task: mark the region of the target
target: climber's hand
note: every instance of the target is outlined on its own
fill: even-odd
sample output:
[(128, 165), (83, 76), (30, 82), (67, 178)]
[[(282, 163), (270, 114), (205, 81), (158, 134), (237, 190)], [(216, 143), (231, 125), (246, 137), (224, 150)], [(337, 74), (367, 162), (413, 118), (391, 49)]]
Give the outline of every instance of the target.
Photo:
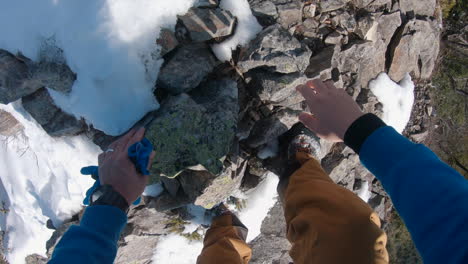
[(337, 89), (334, 85), (332, 81), (323, 82), (319, 79), (315, 79), (297, 87), (296, 90), (300, 92), (306, 100), (306, 102), (310, 109), (311, 113), (301, 113), (299, 119), (305, 126), (314, 132), (320, 137), (331, 142), (340, 142), (344, 141), (344, 136), (347, 130), (354, 121), (364, 114), (352, 97), (348, 95), (344, 89)]
[[(140, 141), (143, 139), (145, 132), (144, 128), (132, 130), (109, 146), (108, 150), (99, 155), (98, 159), (99, 163), (99, 178), (102, 185), (109, 184), (127, 200), (128, 204), (132, 204), (143, 192), (148, 182), (149, 176), (140, 174), (128, 156), (128, 148), (135, 143)], [(153, 151), (150, 157), (149, 167), (155, 154)]]

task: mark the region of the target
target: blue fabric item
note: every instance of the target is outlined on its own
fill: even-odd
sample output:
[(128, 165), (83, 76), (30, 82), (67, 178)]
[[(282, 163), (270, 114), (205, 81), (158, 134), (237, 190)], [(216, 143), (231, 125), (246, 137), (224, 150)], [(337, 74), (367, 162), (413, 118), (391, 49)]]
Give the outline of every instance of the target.
[(117, 243), (120, 235), (127, 222), (127, 217), (124, 212), (117, 208), (112, 206), (96, 205), (87, 207), (83, 215), (79, 226), (75, 225), (71, 226), (63, 236), (55, 248), (51, 260), (47, 263), (56, 264), (61, 264), (65, 263), (70, 264), (81, 264), (85, 263), (94, 264), (102, 264), (113, 263), (117, 253)]
[(149, 140), (145, 138), (143, 138), (143, 140), (132, 145), (128, 150), (128, 156), (130, 159), (135, 165), (138, 171), (144, 175), (148, 175), (150, 174), (147, 168), (148, 168), (149, 159), (153, 150), (153, 146)]
[[(149, 140), (145, 138), (141, 141), (136, 143), (129, 147), (128, 152), (128, 156), (130, 160), (134, 163), (136, 167), (139, 172), (145, 175), (149, 175), (148, 167), (149, 159), (153, 150), (153, 146)], [(85, 199), (83, 201), (84, 205), (90, 205), (90, 198), (95, 189), (99, 187), (100, 185), (98, 170), (99, 170), (98, 166), (89, 166), (87, 167), (83, 167), (80, 172), (84, 175), (91, 175), (95, 182), (91, 188), (87, 190)], [(132, 204), (137, 205), (141, 202), (141, 196)]]
[(361, 162), (382, 182), (384, 188), (390, 196), (395, 207), (407, 226), (418, 249), (426, 264), (439, 263), (468, 263), (468, 181), (455, 170), (444, 163), (429, 149), (423, 145), (413, 143), (398, 133), (391, 127), (387, 126), (378, 129), (367, 138), (362, 146), (360, 153)]

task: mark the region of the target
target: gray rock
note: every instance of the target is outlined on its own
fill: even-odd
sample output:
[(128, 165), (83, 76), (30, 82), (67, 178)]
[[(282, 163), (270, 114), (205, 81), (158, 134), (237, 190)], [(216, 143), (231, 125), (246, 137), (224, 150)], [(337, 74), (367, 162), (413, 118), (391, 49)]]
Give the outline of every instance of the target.
[(436, 60), (439, 53), (440, 44), (439, 42), (440, 32), (435, 22), (415, 19), (407, 23), (395, 43), (398, 43), (392, 51), (392, 60), (389, 72), (389, 76), (395, 81), (397, 82), (401, 81), (407, 72), (411, 73), (416, 79), (429, 79), (435, 66)]
[(411, 11), (418, 15), (429, 16), (434, 16), (436, 7), (437, 5), (437, 1), (435, 0), (419, 0), (415, 1), (411, 0), (401, 0), (399, 1), (400, 5), (400, 8), (403, 13), (407, 13)]
[(76, 76), (67, 65), (51, 62), (45, 62), (35, 63), (21, 55), (16, 56), (5, 50), (0, 49), (0, 103), (7, 104), (17, 100), (24, 96), (28, 95), (43, 87), (47, 87), (62, 92), (67, 93), (71, 91)]
[(86, 130), (87, 126), (83, 120), (78, 120), (73, 116), (66, 113), (56, 106), (48, 91), (44, 88), (41, 89), (30, 95), (23, 97), (22, 103), (24, 108), (42, 127), (50, 136), (61, 136), (76, 135)]
[(319, 22), (314, 19), (310, 18), (307, 18), (302, 24), (302, 26), (298, 27), (304, 37), (313, 38), (317, 37), (317, 31), (320, 25)]
[(24, 128), (19, 121), (8, 112), (4, 111), (0, 109), (0, 135), (8, 137), (17, 135), (19, 133), (24, 130)]
[(160, 50), (161, 57), (165, 55), (176, 48), (179, 44), (174, 32), (171, 30), (166, 28), (162, 28), (164, 29), (161, 29), (159, 38), (156, 41), (157, 44), (161, 46), (161, 52)]
[(322, 50), (322, 51), (315, 55), (310, 59), (310, 63), (305, 73), (308, 78), (321, 78), (326, 80), (331, 78), (332, 66), (332, 60), (334, 57), (335, 50), (335, 46), (331, 46)]
[(297, 116), (299, 115), (301, 111), (294, 110), (288, 109), (284, 109), (268, 117), (260, 120), (256, 123), (251, 132), (249, 137), (246, 142), (250, 147), (255, 148), (266, 144), (277, 138), (281, 135), (288, 131), (294, 124), (298, 122)]
[(176, 179), (180, 182), (181, 188), (187, 196), (189, 200), (193, 202), (201, 195), (202, 195), (206, 187), (210, 185), (217, 176), (206, 171), (184, 170)]
[(376, 41), (378, 36), (377, 37), (377, 32), (379, 23), (377, 21), (376, 17), (372, 15), (368, 15), (370, 16), (365, 16), (360, 18), (357, 22), (357, 27), (355, 31), (355, 32), (360, 38), (365, 40)]
[(44, 257), (37, 254), (33, 254), (28, 256), (25, 258), (25, 263), (28, 264), (46, 264), (48, 260), (48, 259)]
[(263, 220), (261, 228), (261, 234), (255, 239), (249, 243), (253, 251), (253, 255), (250, 263), (257, 264), (271, 263), (284, 264), (292, 263), (292, 260), (289, 255), (289, 250), (291, 249), (291, 245), (286, 236), (286, 222), (285, 222), (283, 209), (281, 204), (279, 201), (269, 210), (267, 217)]
[(204, 189), (202, 194), (195, 199), (194, 204), (201, 206), (207, 209), (211, 209), (215, 206), (224, 201), (236, 191), (240, 186), (246, 170), (247, 162), (240, 159), (239, 161), (230, 165), (225, 168), (221, 174), (217, 177)]
[(213, 8), (218, 7), (219, 3), (219, 0), (198, 0), (194, 6), (200, 8)]
[(277, 18), (278, 18), (278, 12), (276, 7), (274, 3), (270, 1), (258, 0), (249, 0), (249, 3), (253, 14), (257, 19), (259, 23), (263, 26), (267, 26), (271, 25), (275, 23)]
[(230, 11), (223, 10), (218, 8), (214, 9), (198, 8), (192, 8), (184, 15), (178, 17), (189, 33), (191, 39), (196, 42), (202, 42), (220, 38), (224, 38), (233, 35), (237, 19), (232, 15)]
[(155, 151), (159, 153), (154, 160), (151, 173), (155, 176), (162, 175), (171, 178), (175, 177), (182, 171), (191, 167), (200, 165), (217, 176), (222, 170), (223, 166), (220, 160), (228, 153), (236, 132), (237, 118), (239, 110), (238, 105), (237, 82), (225, 79), (211, 81), (200, 87), (201, 94), (193, 95), (199, 103), (185, 94), (169, 98), (155, 114), (153, 122), (147, 127), (146, 137), (153, 143)]
[(166, 227), (167, 223), (170, 219), (166, 214), (158, 212), (154, 209), (140, 206), (130, 210), (128, 217), (128, 223), (122, 233), (122, 237), (119, 242), (119, 246), (116, 258), (114, 263), (118, 264), (135, 263), (143, 264), (144, 263), (151, 263), (151, 260), (154, 254), (154, 251), (161, 236), (163, 236), (169, 233), (169, 229)]
[(380, 38), (384, 41), (385, 45), (391, 44), (390, 43), (391, 39), (394, 35), (397, 29), (401, 26), (402, 22), (400, 12), (394, 12), (392, 13), (380, 16), (377, 21), (378, 21), (378, 31), (380, 35)]
[(343, 37), (341, 34), (335, 31), (331, 33), (325, 38), (325, 43), (331, 45), (340, 45)]
[(27, 63), (28, 62), (17, 57), (5, 50), (0, 49), (0, 103), (5, 104), (15, 101), (34, 92), (43, 87), (41, 83), (36, 80), (31, 79), (31, 73)]
[(269, 67), (270, 70), (283, 73), (303, 72), (306, 68), (309, 62), (309, 59), (312, 53), (306, 45), (300, 42), (287, 31), (278, 25), (273, 25), (263, 30), (255, 39), (251, 41), (247, 48), (242, 50), (238, 64), (240, 71), (244, 73), (252, 69), (260, 67)]
[(356, 20), (354, 16), (345, 11), (346, 12), (341, 12), (337, 15), (339, 23), (339, 26), (340, 24), (342, 28), (349, 32), (354, 32), (357, 26), (357, 24)]
[(328, 12), (342, 8), (346, 6), (346, 4), (351, 0), (322, 0), (319, 5), (320, 5), (321, 12)]
[(301, 1), (293, 1), (290, 3), (285, 4), (281, 5), (278, 5), (277, 8), (279, 16), (279, 23), (286, 29), (288, 29), (294, 25), (296, 25), (302, 22), (302, 13), (303, 5)]
[(364, 8), (370, 5), (373, 6), (380, 6), (385, 5), (391, 3), (391, 0), (352, 0), (352, 2), (356, 7), (360, 8)]
[(162, 68), (158, 77), (158, 86), (175, 95), (187, 92), (198, 86), (215, 67), (219, 63), (216, 59), (207, 45), (203, 43), (197, 43), (195, 44), (185, 45), (177, 50), (174, 55)]
[(377, 75), (385, 70), (385, 63), (387, 46), (385, 44), (381, 39), (378, 39), (374, 42), (357, 42), (351, 45), (346, 49), (338, 53), (334, 54), (332, 61), (333, 68), (337, 68), (341, 74), (349, 72), (358, 74), (355, 86), (355, 96), (359, 95), (360, 88), (368, 87), (368, 82), (377, 76)]
[(307, 81), (307, 77), (300, 73), (285, 74), (275, 73), (259, 69), (260, 70), (252, 70), (247, 75), (252, 76), (252, 80), (249, 84), (250, 89), (254, 90), (255, 94), (263, 101), (287, 107), (304, 101), (303, 97), (294, 89), (299, 85), (304, 83)]
[(32, 75), (31, 78), (38, 81), (42, 86), (64, 93), (70, 93), (75, 80), (76, 80), (76, 74), (72, 72), (70, 68), (66, 65), (52, 62), (40, 62), (32, 65), (31, 68)]
[(177, 195), (180, 186), (180, 182), (176, 179), (169, 178), (165, 177), (160, 177), (160, 179), (164, 187), (168, 192), (168, 193), (174, 197)]
[(303, 11), (303, 17), (307, 18), (311, 18), (315, 17), (317, 6), (314, 4), (307, 4), (309, 5), (305, 5)]

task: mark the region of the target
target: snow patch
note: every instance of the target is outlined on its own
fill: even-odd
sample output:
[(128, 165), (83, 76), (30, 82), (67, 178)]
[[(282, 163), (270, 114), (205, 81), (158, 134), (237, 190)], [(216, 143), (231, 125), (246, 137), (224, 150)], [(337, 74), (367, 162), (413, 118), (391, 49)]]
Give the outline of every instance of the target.
[(24, 127), (24, 131), (13, 137), (0, 136), (0, 163), (3, 168), (0, 173), (0, 197), (9, 209), (9, 213), (0, 215), (0, 226), (2, 231), (6, 231), (6, 238), (4, 242), (4, 247), (10, 249), (5, 253), (9, 263), (24, 263), (26, 255), (37, 253), (45, 256), (45, 243), (51, 236), (53, 231), (46, 227), (47, 220), (51, 219), (56, 227), (62, 222), (81, 210), (81, 204), (85, 192), (94, 182), (90, 176), (80, 175), (80, 168), (97, 163), (97, 159), (100, 149), (84, 136), (53, 138), (48, 135), (22, 107), (18, 101), (7, 105), (0, 105), (0, 109), (10, 112)]
[(369, 189), (369, 183), (368, 181), (364, 181), (363, 180), (361, 189), (359, 190), (358, 191), (357, 195), (365, 202), (367, 203), (369, 200), (371, 196), (371, 193)]
[(236, 29), (235, 34), (226, 40), (221, 43), (212, 45), (213, 51), (217, 57), (221, 61), (230, 61), (232, 56), (232, 51), (236, 49), (238, 45), (245, 45), (257, 35), (262, 29), (255, 17), (253, 15), (249, 4), (247, 0), (222, 0), (220, 4), (220, 8), (231, 11), (232, 14), (237, 17), (237, 25)]
[(191, 241), (179, 235), (171, 234), (159, 240), (159, 241), (155, 250), (155, 254), (151, 260), (155, 263), (168, 263), (187, 264), (191, 264), (196, 263), (196, 261), (203, 248), (203, 243), (200, 241)]
[(73, 1), (57, 0), (46, 0), (40, 1), (16, 0), (2, 3), (0, 10), (0, 24), (5, 26), (0, 27), (0, 47), (14, 53), (20, 52), (33, 60), (39, 60), (44, 42), (52, 38), (57, 46), (61, 49), (69, 66), (77, 75), (71, 94), (67, 96), (56, 92), (51, 93), (57, 105), (67, 112), (71, 113), (78, 117), (83, 117), (96, 128), (112, 135), (122, 134), (149, 111), (157, 109), (159, 105), (153, 95), (153, 89), (161, 65), (163, 61), (159, 55), (160, 47), (154, 44), (162, 27), (173, 28), (177, 19), (176, 15), (185, 13), (193, 4), (195, 0), (173, 0), (169, 1), (135, 0), (130, 1), (120, 0)]
[(407, 73), (403, 79), (398, 84), (392, 81), (386, 73), (381, 73), (377, 78), (369, 83), (369, 88), (383, 105), (383, 121), (394, 128), (400, 133), (402, 133), (410, 119), (412, 109), (414, 102), (414, 84), (411, 79), (411, 76)]
[(156, 197), (160, 195), (164, 190), (164, 189), (161, 183), (157, 183), (159, 184), (153, 184), (146, 187), (142, 195), (147, 196)]

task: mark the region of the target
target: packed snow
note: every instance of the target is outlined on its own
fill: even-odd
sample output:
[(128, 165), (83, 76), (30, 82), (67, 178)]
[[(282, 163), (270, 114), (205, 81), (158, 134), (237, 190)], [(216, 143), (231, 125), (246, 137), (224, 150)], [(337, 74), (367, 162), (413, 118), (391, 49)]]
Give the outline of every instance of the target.
[(154, 43), (162, 27), (174, 28), (177, 19), (176, 15), (185, 13), (193, 4), (195, 0), (173, 0), (169, 1), (135, 0), (130, 1), (120, 0), (75, 1), (53, 0), (31, 1), (25, 0), (4, 1), (0, 10), (0, 24), (5, 26), (0, 27), (0, 47), (14, 53), (20, 52), (33, 60), (38, 60), (40, 54), (46, 54), (43, 43), (52, 38), (54, 43), (61, 49), (69, 66), (77, 75), (72, 92), (69, 96), (52, 92), (53, 99), (62, 109), (79, 117), (83, 117), (96, 128), (113, 135), (120, 134), (128, 129), (147, 112), (158, 108), (158, 103), (152, 94), (162, 60), (159, 55), (160, 48)]
[(367, 181), (363, 181), (362, 184), (361, 189), (359, 189), (357, 194), (363, 201), (367, 203), (372, 195), (369, 189), (369, 182)]
[(379, 101), (383, 106), (383, 121), (394, 128), (400, 133), (402, 133), (410, 119), (412, 109), (414, 102), (414, 85), (409, 74), (406, 74), (403, 80), (401, 80), (398, 84), (391, 80), (386, 73), (381, 73), (377, 78), (369, 83), (369, 87)]
[(49, 136), (22, 107), (19, 101), (8, 105), (0, 105), (0, 109), (10, 112), (24, 127), (24, 131), (17, 135), (8, 137), (0, 136), (0, 164), (2, 164), (2, 170), (0, 174), (1, 184), (0, 197), (9, 211), (5, 214), (0, 215), (1, 230), (6, 232), (4, 244), (7, 248), (6, 257), (10, 263), (23, 263), (26, 256), (33, 253), (45, 254), (45, 243), (51, 236), (53, 231), (46, 227), (47, 220), (51, 219), (55, 226), (59, 226), (59, 224), (81, 210), (81, 203), (84, 197), (84, 193), (93, 183), (92, 177), (80, 175), (80, 167), (97, 164), (97, 156), (100, 152), (99, 148), (95, 145), (85, 136), (80, 136), (56, 139)]
[(221, 61), (230, 61), (232, 56), (232, 50), (234, 50), (240, 45), (245, 45), (257, 35), (262, 29), (256, 19), (253, 15), (247, 0), (222, 0), (220, 4), (220, 8), (231, 11), (232, 14), (237, 17), (237, 25), (236, 29), (235, 34), (226, 40), (221, 43), (212, 45), (213, 51), (217, 57)]

